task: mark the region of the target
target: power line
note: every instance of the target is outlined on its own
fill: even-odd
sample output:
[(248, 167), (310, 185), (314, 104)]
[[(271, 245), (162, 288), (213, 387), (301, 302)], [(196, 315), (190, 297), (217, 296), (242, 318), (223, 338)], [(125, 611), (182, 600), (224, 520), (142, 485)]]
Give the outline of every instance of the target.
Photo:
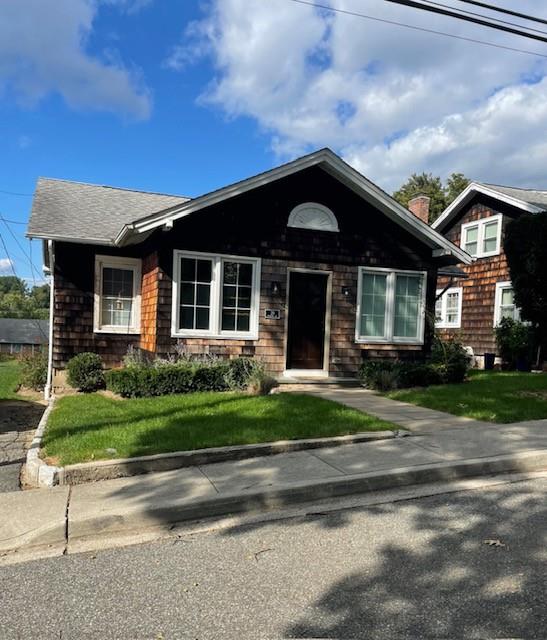
[(27, 197), (31, 197), (34, 195), (32, 194), (16, 192), (5, 190), (0, 190), (0, 193), (3, 194), (17, 196)]
[(29, 262), (31, 270), (31, 275), (35, 281), (35, 274), (39, 272), (35, 267), (29, 254), (27, 254), (25, 250), (14, 233), (13, 232), (7, 223), (1, 212), (0, 213), (0, 219), (4, 224), (10, 234), (25, 257)]
[(316, 3), (310, 0), (288, 0), (295, 3), (325, 10), (330, 12), (337, 13), (401, 27), (413, 30), (446, 37), (463, 41), (473, 43), (513, 52), (524, 54), (547, 59), (547, 54), (543, 54), (536, 52), (494, 43), (441, 31), (436, 30), (387, 19), (380, 18), (358, 12), (336, 8), (327, 5)]
[(16, 224), (26, 226), (27, 223), (25, 222), (18, 221), (7, 219), (4, 218), (4, 222), (6, 222), (10, 224)]
[(545, 43), (547, 43), (547, 37), (525, 31), (509, 26), (501, 24), (496, 24), (491, 21), (469, 15), (465, 15), (461, 12), (443, 8), (440, 6), (428, 5), (412, 0), (384, 0), (387, 2), (425, 11), (457, 19), (511, 34)]
[(457, 0), (459, 2), (476, 6), (500, 13), (542, 24), (547, 24), (547, 19), (532, 16), (522, 13), (518, 12), (508, 9), (475, 0)]
[[(509, 21), (479, 13), (462, 9), (460, 10), (462, 13), (490, 20), (494, 20), (495, 22), (520, 28), (524, 28), (528, 31), (539, 33), (547, 36), (547, 32), (543, 30), (525, 26), (521, 24)], [(448, 9), (454, 9), (454, 7), (442, 3), (436, 2), (432, 0), (421, 0), (428, 4)]]

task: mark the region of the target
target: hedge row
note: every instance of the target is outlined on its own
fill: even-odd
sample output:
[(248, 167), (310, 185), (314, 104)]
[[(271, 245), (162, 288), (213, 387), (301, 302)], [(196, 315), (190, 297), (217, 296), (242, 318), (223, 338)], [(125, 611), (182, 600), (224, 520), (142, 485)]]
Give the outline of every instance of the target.
[(115, 393), (127, 398), (167, 395), (204, 391), (222, 391), (245, 388), (258, 365), (249, 359), (243, 357), (228, 361), (222, 360), (204, 363), (187, 361), (181, 362), (160, 364), (153, 366), (131, 366), (108, 371), (106, 375), (107, 388)]

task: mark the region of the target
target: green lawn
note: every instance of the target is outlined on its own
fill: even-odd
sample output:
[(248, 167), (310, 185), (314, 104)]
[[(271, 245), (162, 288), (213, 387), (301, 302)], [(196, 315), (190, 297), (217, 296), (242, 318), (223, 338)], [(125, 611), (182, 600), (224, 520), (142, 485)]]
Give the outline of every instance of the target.
[(15, 360), (7, 360), (9, 361), (0, 362), (0, 400), (5, 400), (17, 398), (16, 393), (17, 389), (20, 383), (20, 364)]
[(69, 396), (60, 399), (50, 417), (45, 437), (45, 455), (63, 465), (99, 459), (139, 456), (159, 453), (238, 444), (248, 444), (280, 440), (334, 436), (374, 430), (395, 429), (394, 425), (328, 400), (302, 395), (283, 393), (262, 397), (256, 397), (238, 393), (197, 393), (193, 394), (123, 400), (113, 399), (100, 394)]
[(547, 374), (539, 373), (497, 372), (472, 371), (468, 382), (461, 384), (445, 385), (399, 390), (387, 394), (390, 398), (453, 414), (491, 422), (506, 423), (547, 418)]

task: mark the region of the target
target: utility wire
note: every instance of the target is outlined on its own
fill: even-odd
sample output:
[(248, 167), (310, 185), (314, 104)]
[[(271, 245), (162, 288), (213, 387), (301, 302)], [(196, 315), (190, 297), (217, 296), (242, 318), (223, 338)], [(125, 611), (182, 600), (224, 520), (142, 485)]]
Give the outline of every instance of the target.
[(442, 8), (442, 7), (424, 4), (415, 0), (384, 0), (390, 3), (417, 9), (457, 19), (511, 34), (545, 43), (547, 43), (547, 37), (536, 34), (502, 24), (497, 24), (490, 21), (461, 13), (462, 12)]
[[(482, 18), (489, 20), (493, 20), (497, 23), (513, 26), (519, 28), (523, 28), (529, 31), (535, 32), (547, 36), (547, 31), (530, 27), (517, 23), (487, 15), (463, 9), (459, 10), (462, 13)], [(431, 0), (422, 0), (422, 2), (447, 9), (455, 9), (455, 7)]]
[(436, 30), (387, 19), (380, 18), (358, 12), (336, 8), (308, 0), (288, 0), (298, 4), (305, 5), (332, 12), (360, 18), (391, 25), (402, 27), (413, 30), (446, 37), (472, 43), (491, 47), (532, 56), (547, 59), (547, 54), (543, 54), (536, 52), (494, 43), (441, 31)]
[(3, 194), (11, 195), (15, 196), (32, 197), (33, 194), (24, 193), (8, 191), (9, 190), (0, 190), (0, 193)]
[(17, 237), (13, 232), (7, 223), (7, 222), (0, 211), (0, 219), (4, 224), (8, 231), (23, 254), (28, 261), (31, 269), (31, 273), (34, 281), (35, 281), (35, 275), (38, 271), (33, 264), (31, 256), (27, 253), (19, 241)]
[(457, 0), (459, 2), (476, 6), (500, 13), (542, 24), (547, 24), (547, 19), (541, 18), (518, 12), (508, 9), (475, 0)]

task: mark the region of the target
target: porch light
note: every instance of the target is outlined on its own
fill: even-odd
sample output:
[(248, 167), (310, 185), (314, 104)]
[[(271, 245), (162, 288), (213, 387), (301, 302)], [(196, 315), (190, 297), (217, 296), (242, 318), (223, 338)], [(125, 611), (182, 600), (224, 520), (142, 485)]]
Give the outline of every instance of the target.
[(350, 296), (351, 292), (351, 288), (348, 286), (344, 286), (341, 288), (341, 292), (346, 298)]
[(275, 296), (279, 295), (281, 291), (281, 287), (279, 282), (277, 281), (272, 281), (271, 286), (271, 296)]

